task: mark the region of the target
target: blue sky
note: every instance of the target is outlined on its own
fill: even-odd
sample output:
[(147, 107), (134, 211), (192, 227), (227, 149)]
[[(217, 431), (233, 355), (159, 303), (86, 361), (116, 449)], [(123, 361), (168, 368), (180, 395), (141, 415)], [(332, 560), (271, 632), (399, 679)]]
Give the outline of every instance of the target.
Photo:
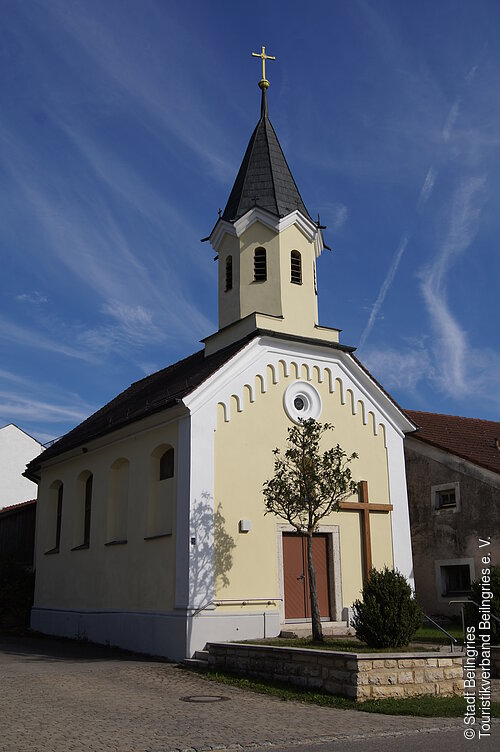
[(342, 329), (342, 342), (359, 347), (357, 354), (403, 407), (500, 420), (500, 354), (498, 304), (500, 213), (500, 5), (493, 1), (331, 0), (327, 2), (254, 2), (127, 0), (0, 0), (3, 21), (0, 31), (0, 181), (2, 216), (0, 227), (0, 425), (12, 421), (44, 442), (62, 434), (134, 381), (200, 348), (198, 340), (217, 329), (216, 265), (209, 245), (200, 242), (210, 231), (226, 201), (259, 112), (260, 63), (249, 55), (263, 44), (278, 60), (268, 64), (270, 116), (309, 212), (328, 226), (324, 237), (334, 252), (324, 252), (318, 264), (320, 323)]

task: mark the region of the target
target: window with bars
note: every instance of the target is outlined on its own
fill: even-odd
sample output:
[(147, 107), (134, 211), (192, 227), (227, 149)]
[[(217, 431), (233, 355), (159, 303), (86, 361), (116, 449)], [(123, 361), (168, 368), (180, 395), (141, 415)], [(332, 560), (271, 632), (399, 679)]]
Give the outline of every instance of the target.
[(438, 509), (456, 507), (456, 493), (454, 488), (451, 488), (438, 491), (436, 495), (436, 508)]
[(232, 256), (228, 256), (226, 261), (225, 276), (225, 291), (228, 291), (232, 289), (233, 278), (232, 275)]
[(441, 566), (442, 596), (462, 595), (470, 592), (471, 584), (471, 579), (470, 568), (468, 564)]
[(260, 247), (255, 249), (254, 258), (254, 281), (267, 281), (267, 263), (266, 252), (265, 248)]
[(298, 251), (294, 250), (291, 253), (291, 283), (298, 284), (302, 284), (302, 276), (301, 255)]
[(431, 499), (432, 507), (435, 512), (439, 512), (441, 510), (452, 510), (454, 513), (460, 511), (460, 490), (458, 482), (451, 482), (449, 483), (436, 485), (431, 487)]

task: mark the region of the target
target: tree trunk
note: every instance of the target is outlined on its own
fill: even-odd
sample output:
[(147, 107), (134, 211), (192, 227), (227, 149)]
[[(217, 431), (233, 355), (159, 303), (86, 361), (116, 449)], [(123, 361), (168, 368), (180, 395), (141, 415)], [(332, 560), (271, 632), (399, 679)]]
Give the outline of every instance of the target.
[(315, 570), (314, 568), (312, 551), (313, 539), (313, 535), (311, 531), (308, 531), (307, 538), (307, 547), (308, 569), (310, 596), (312, 624), (312, 637), (313, 641), (323, 642), (323, 637), (317, 592)]

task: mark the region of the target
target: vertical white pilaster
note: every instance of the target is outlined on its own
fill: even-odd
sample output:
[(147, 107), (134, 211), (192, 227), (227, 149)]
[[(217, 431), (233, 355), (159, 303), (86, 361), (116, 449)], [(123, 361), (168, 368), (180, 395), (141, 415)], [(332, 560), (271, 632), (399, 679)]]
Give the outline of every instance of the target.
[(386, 425), (389, 482), (390, 500), (394, 507), (391, 516), (393, 545), (394, 567), (402, 573), (408, 580), (414, 590), (414, 578), (409, 513), (403, 445), (403, 437), (393, 428)]
[(176, 524), (176, 535), (175, 539), (176, 551), (175, 597), (175, 608), (186, 609), (189, 601), (189, 520), (191, 475), (191, 416), (180, 418), (178, 429), (178, 470)]

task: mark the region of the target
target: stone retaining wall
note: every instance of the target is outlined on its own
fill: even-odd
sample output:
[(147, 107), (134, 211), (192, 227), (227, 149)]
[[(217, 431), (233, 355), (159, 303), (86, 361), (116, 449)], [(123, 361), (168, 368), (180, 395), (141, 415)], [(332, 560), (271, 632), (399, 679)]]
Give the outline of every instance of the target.
[(323, 690), (331, 694), (343, 695), (360, 701), (390, 697), (397, 698), (428, 694), (437, 695), (463, 694), (462, 667), (463, 653), (345, 653), (326, 650), (310, 650), (297, 648), (231, 643), (209, 643), (209, 665), (214, 669), (290, 683), (298, 687)]

